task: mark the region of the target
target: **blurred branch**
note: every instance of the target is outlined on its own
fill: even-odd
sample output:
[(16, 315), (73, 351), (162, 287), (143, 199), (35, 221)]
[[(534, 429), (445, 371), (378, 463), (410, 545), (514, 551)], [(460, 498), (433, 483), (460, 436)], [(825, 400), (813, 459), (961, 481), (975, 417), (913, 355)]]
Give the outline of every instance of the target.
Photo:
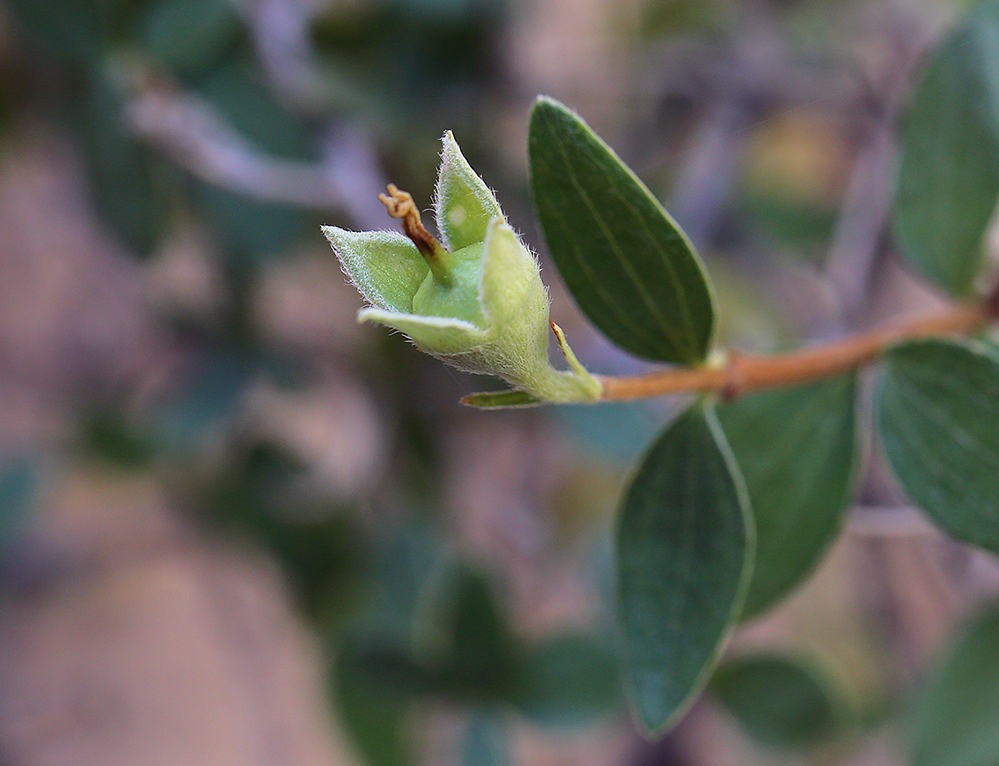
[(354, 222), (364, 228), (378, 228), (384, 224), (384, 212), (376, 200), (377, 193), (384, 185), (371, 144), (350, 126), (330, 128), (322, 143), (323, 160), (316, 163), (274, 157), (260, 151), (244, 138), (205, 100), (169, 86), (145, 83), (126, 106), (126, 120), (137, 135), (155, 146), (184, 169), (200, 179), (261, 200), (319, 210), (342, 209), (349, 213)]
[(676, 156), (682, 159), (669, 198), (669, 207), (697, 248), (710, 246), (725, 227), (738, 186), (738, 177), (749, 137), (761, 126), (802, 110), (823, 112), (853, 120), (865, 117), (869, 107), (862, 83), (842, 61), (828, 61), (825, 66), (804, 62), (794, 50), (789, 49), (784, 32), (774, 27), (769, 17), (755, 20), (726, 46), (678, 44), (665, 52), (655, 70), (659, 79), (654, 93), (664, 113), (672, 100), (694, 105), (700, 113), (695, 129), (685, 148)]
[(317, 66), (309, 32), (313, 18), (322, 8), (321, 3), (310, 0), (256, 0), (249, 3), (240, 4), (239, 9), (250, 32), (256, 52), (271, 84), (298, 109), (319, 114), (327, 112), (330, 106), (330, 95)]
[(862, 537), (938, 537), (940, 533), (918, 508), (911, 506), (888, 506), (884, 507), (859, 505), (854, 508), (847, 521), (846, 529), (850, 534)]
[(203, 180), (264, 200), (312, 208), (338, 207), (344, 205), (344, 197), (333, 181), (329, 167), (293, 160), (275, 158), (259, 152), (233, 128), (205, 101), (197, 97), (164, 87), (149, 87), (140, 92), (127, 106), (126, 115), (130, 125), (137, 135), (155, 145), (179, 165)]
[(890, 213), (894, 189), (893, 171), (896, 159), (897, 116), (917, 63), (929, 43), (929, 34), (917, 28), (916, 20), (900, 14), (894, 24), (887, 26), (885, 43), (890, 55), (882, 67), (881, 82), (871, 86), (866, 113), (867, 119), (862, 122), (856, 159), (832, 237), (826, 263), (826, 274), (839, 293), (843, 319), (847, 325), (856, 323), (869, 305), (870, 283)]
[[(256, 52), (270, 85), (279, 95), (281, 100), (299, 113), (327, 119), (329, 114), (344, 108), (333, 95), (336, 90), (318, 65), (310, 32), (311, 24), (324, 5), (321, 0), (255, 0), (238, 6), (251, 35)], [(333, 182), (343, 198), (343, 207), (348, 210), (354, 223), (364, 229), (379, 229), (385, 227), (385, 212), (377, 198), (388, 182), (379, 167), (369, 132), (355, 121), (346, 121), (330, 127), (323, 141), (323, 150)]]

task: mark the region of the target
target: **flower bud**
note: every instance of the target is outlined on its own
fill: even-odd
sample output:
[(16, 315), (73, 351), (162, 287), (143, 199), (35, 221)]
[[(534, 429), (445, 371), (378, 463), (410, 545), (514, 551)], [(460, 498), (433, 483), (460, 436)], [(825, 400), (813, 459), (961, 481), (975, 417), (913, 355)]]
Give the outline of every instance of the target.
[[(434, 205), (436, 221), (443, 243), (438, 242), (422, 225), (418, 210), (409, 194), (389, 185), (389, 194), (380, 196), (391, 216), (401, 219), (405, 236), (389, 232), (352, 232), (329, 226), (323, 228), (346, 273), (371, 305), (359, 312), (358, 320), (377, 322), (405, 333), (424, 351), (460, 369), (499, 376), (515, 387), (515, 391), (468, 396), (464, 401), (482, 406), (507, 406), (532, 403), (593, 401), (600, 397), (602, 385), (579, 364), (557, 326), (549, 323), (549, 302), (536, 259), (509, 226), (492, 192), (469, 166), (449, 131), (445, 135)], [(551, 325), (572, 371), (556, 371), (547, 360), (548, 332)]]

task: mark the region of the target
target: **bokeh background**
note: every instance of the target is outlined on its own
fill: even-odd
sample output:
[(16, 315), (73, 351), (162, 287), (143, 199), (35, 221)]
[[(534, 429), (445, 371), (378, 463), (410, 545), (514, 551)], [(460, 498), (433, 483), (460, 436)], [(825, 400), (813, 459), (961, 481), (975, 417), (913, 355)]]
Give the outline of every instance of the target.
[[(870, 462), (844, 533), (817, 573), (788, 603), (737, 633), (729, 653), (780, 651), (815, 666), (847, 722), (819, 743), (748, 730), (709, 693), (664, 741), (649, 745), (633, 729), (616, 678), (610, 543), (617, 498), (629, 467), (676, 402), (477, 413), (457, 404), (461, 395), (493, 385), (423, 357), (399, 335), (354, 323), (360, 303), (319, 233), (320, 223), (359, 229), (396, 228), (375, 197), (391, 180), (430, 206), (441, 135), (448, 128), (541, 257), (557, 320), (587, 367), (605, 374), (642, 369), (585, 325), (547, 260), (529, 198), (525, 144), (530, 104), (542, 92), (579, 110), (664, 201), (704, 255), (721, 296), (723, 344), (767, 351), (836, 335), (939, 301), (901, 268), (887, 233), (898, 122), (921, 58), (962, 3), (916, 0), (0, 0), (0, 764), (102, 766), (551, 765), (904, 764), (904, 703), (952, 628), (999, 580), (991, 560), (943, 539), (906, 506), (867, 439)], [(764, 712), (794, 699), (775, 676), (752, 704)]]

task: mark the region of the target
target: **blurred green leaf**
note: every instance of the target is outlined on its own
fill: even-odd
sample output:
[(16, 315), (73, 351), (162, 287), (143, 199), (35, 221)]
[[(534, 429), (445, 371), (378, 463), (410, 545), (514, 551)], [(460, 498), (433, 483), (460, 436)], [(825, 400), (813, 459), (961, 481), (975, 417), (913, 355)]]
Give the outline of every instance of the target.
[(189, 372), (184, 388), (172, 402), (162, 408), (157, 417), (157, 436), (164, 445), (174, 450), (188, 450), (197, 447), (203, 440), (207, 431), (217, 426), (232, 414), (239, 403), (241, 394), (253, 379), (257, 369), (251, 362), (239, 356), (220, 350), (215, 353), (206, 354)]
[(795, 255), (809, 255), (817, 258), (827, 246), (837, 220), (837, 210), (806, 200), (788, 198), (780, 195), (756, 192), (742, 199), (741, 213), (748, 218), (750, 226), (792, 249)]
[(147, 5), (141, 27), (141, 38), (150, 56), (179, 76), (194, 76), (204, 72), (227, 52), (238, 39), (241, 31), (241, 23), (231, 0), (162, 0)]
[(507, 766), (511, 763), (506, 733), (500, 721), (493, 717), (476, 715), (469, 723), (463, 736), (459, 761), (460, 766)]
[(999, 761), (999, 664), (995, 661), (999, 652), (999, 610), (993, 605), (974, 618), (970, 624), (958, 634), (942, 663), (931, 674), (924, 689), (919, 692), (914, 701), (911, 725), (911, 763), (915, 766), (995, 766)]
[(355, 616), (374, 577), (374, 544), (367, 532), (346, 509), (337, 507), (321, 497), (312, 498), (300, 489), (306, 468), (281, 448), (266, 443), (253, 445), (240, 454), (227, 473), (213, 477), (202, 501), (213, 520), (229, 533), (244, 537), (273, 554), (288, 578), (299, 606), (314, 623), (325, 629), (339, 627), (345, 618)]
[(618, 666), (615, 656), (591, 637), (580, 635), (563, 635), (548, 641), (525, 657), (520, 670), (522, 681), (516, 707), (521, 714), (538, 724), (550, 726), (573, 726), (586, 723), (593, 718), (607, 712), (619, 699)]
[(360, 647), (356, 641), (348, 640), (339, 649), (333, 671), (333, 687), (336, 709), (343, 726), (365, 761), (372, 766), (405, 766), (414, 762), (413, 746), (405, 725), (410, 700), (396, 689), (373, 680), (361, 656)]
[(390, 0), (389, 4), (404, 10), (409, 14), (423, 19), (430, 24), (441, 25), (470, 24), (479, 19), (482, 14), (500, 10), (505, 4), (507, 0)]
[(395, 530), (385, 539), (380, 540), (374, 551), (374, 573), (378, 586), (378, 597), (374, 606), (378, 611), (388, 615), (395, 623), (410, 627), (414, 624), (428, 580), (439, 569), (444, 554), (441, 539), (426, 525), (412, 523), (399, 530)]
[(280, 255), (308, 231), (309, 217), (291, 206), (264, 202), (230, 190), (194, 181), (194, 204), (203, 211), (218, 230), (230, 256), (255, 260)]
[(426, 607), (426, 586), (431, 574), (439, 568), (442, 551), (441, 540), (425, 526), (412, 524), (374, 541), (369, 557), (373, 562), (374, 587), (369, 592), (366, 612), (359, 616), (357, 625), (342, 636), (336, 653), (335, 690), (341, 718), (350, 736), (367, 762), (375, 766), (403, 766), (414, 761), (412, 744), (405, 722), (413, 694), (435, 694), (437, 679), (430, 675), (425, 667), (416, 663), (412, 652), (411, 637), (418, 609)]
[(131, 469), (141, 469), (149, 466), (157, 452), (156, 440), (140, 424), (131, 422), (123, 412), (107, 407), (88, 412), (82, 421), (81, 448), (86, 454), (98, 457), (122, 468)]
[(103, 3), (98, 0), (5, 0), (5, 6), (12, 12), (17, 28), (22, 31), (32, 45), (57, 63), (74, 65), (87, 64), (98, 59), (103, 51), (108, 26)]
[(992, 348), (974, 341), (958, 342), (938, 339), (907, 342), (895, 347), (886, 356), (878, 399), (880, 432), (885, 453), (905, 492), (949, 535), (999, 553), (999, 355)]
[(647, 453), (625, 497), (617, 531), (619, 616), (624, 636), (631, 697), (641, 724), (652, 734), (660, 733), (678, 720), (707, 681), (716, 659), (740, 613), (751, 573), (754, 548), (752, 518), (742, 481), (712, 409), (699, 403), (675, 420)]
[(848, 375), (816, 383), (752, 393), (718, 408), (718, 416), (746, 483), (756, 527), (756, 560), (742, 618), (750, 619), (777, 602), (809, 574), (837, 533), (850, 498), (856, 462), (855, 405), (855, 377)]
[(483, 573), (460, 565), (452, 574), (441, 595), (437, 621), (443, 626), (445, 646), (437, 670), (438, 686), (441, 693), (458, 698), (504, 701), (510, 698), (514, 675), (515, 653), (514, 641), (504, 615), (497, 602), (491, 581)]
[(721, 663), (711, 682), (711, 690), (750, 736), (767, 745), (782, 748), (799, 748), (817, 744), (831, 735), (838, 724), (836, 707), (826, 688), (819, 680), (814, 670), (787, 657), (763, 654), (732, 659)]
[(440, 680), (434, 671), (417, 662), (405, 642), (397, 641), (386, 641), (382, 636), (371, 640), (360, 650), (359, 658), (364, 676), (373, 684), (383, 689), (408, 696), (419, 695), (432, 695), (441, 693)]
[(590, 320), (616, 344), (636, 355), (658, 361), (693, 364), (703, 361), (710, 347), (715, 321), (713, 298), (704, 268), (687, 238), (643, 183), (579, 117), (552, 99), (540, 98), (535, 104), (530, 121), (529, 150), (533, 196), (550, 251), (574, 299)]
[(722, 4), (708, 0), (651, 0), (643, 6), (638, 31), (644, 37), (662, 37), (704, 30), (721, 32), (726, 15)]
[(94, 205), (101, 220), (137, 255), (149, 255), (166, 228), (169, 206), (161, 175), (162, 166), (149, 149), (135, 139), (124, 121), (124, 100), (117, 87), (104, 76), (93, 77), (84, 93), (77, 120), (78, 131), (85, 162), (90, 178)]
[(370, 575), (369, 559), (371, 543), (361, 526), (346, 511), (327, 509), (328, 516), (312, 519), (304, 519), (265, 517), (261, 530), (262, 538), (289, 575), (299, 603), (307, 615), (324, 624), (334, 623), (358, 608)]
[(964, 297), (971, 292), (984, 260), (982, 238), (999, 196), (999, 1), (985, 0), (972, 9), (947, 36), (932, 57), (916, 92), (902, 136), (902, 154), (894, 224), (904, 257), (916, 271), (954, 297)]
[(373, 611), (363, 622), (367, 629), (354, 632), (352, 642), (353, 671), (371, 688), (406, 700), (420, 695), (440, 697), (452, 703), (482, 705), (511, 704), (517, 695), (517, 647), (493, 594), (491, 584), (485, 574), (460, 564), (452, 569), (441, 586), (423, 597), (429, 600), (422, 631), (415, 632), (423, 637), (415, 649), (411, 644), (410, 626), (382, 611)]

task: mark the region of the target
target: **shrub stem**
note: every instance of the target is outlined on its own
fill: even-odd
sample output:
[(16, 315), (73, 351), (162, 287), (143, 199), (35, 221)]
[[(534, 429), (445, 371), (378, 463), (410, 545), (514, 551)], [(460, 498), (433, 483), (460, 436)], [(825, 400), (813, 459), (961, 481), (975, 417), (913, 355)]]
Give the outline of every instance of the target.
[(892, 345), (907, 340), (946, 335), (964, 335), (972, 333), (999, 317), (999, 288), (986, 301), (957, 305), (938, 313), (899, 321), (828, 343), (784, 354), (760, 355), (730, 351), (723, 365), (694, 368), (674, 368), (628, 377), (595, 376), (603, 386), (602, 399), (606, 401), (631, 400), (673, 394), (714, 392), (731, 399), (752, 390), (805, 383), (829, 377), (858, 368), (878, 358)]

